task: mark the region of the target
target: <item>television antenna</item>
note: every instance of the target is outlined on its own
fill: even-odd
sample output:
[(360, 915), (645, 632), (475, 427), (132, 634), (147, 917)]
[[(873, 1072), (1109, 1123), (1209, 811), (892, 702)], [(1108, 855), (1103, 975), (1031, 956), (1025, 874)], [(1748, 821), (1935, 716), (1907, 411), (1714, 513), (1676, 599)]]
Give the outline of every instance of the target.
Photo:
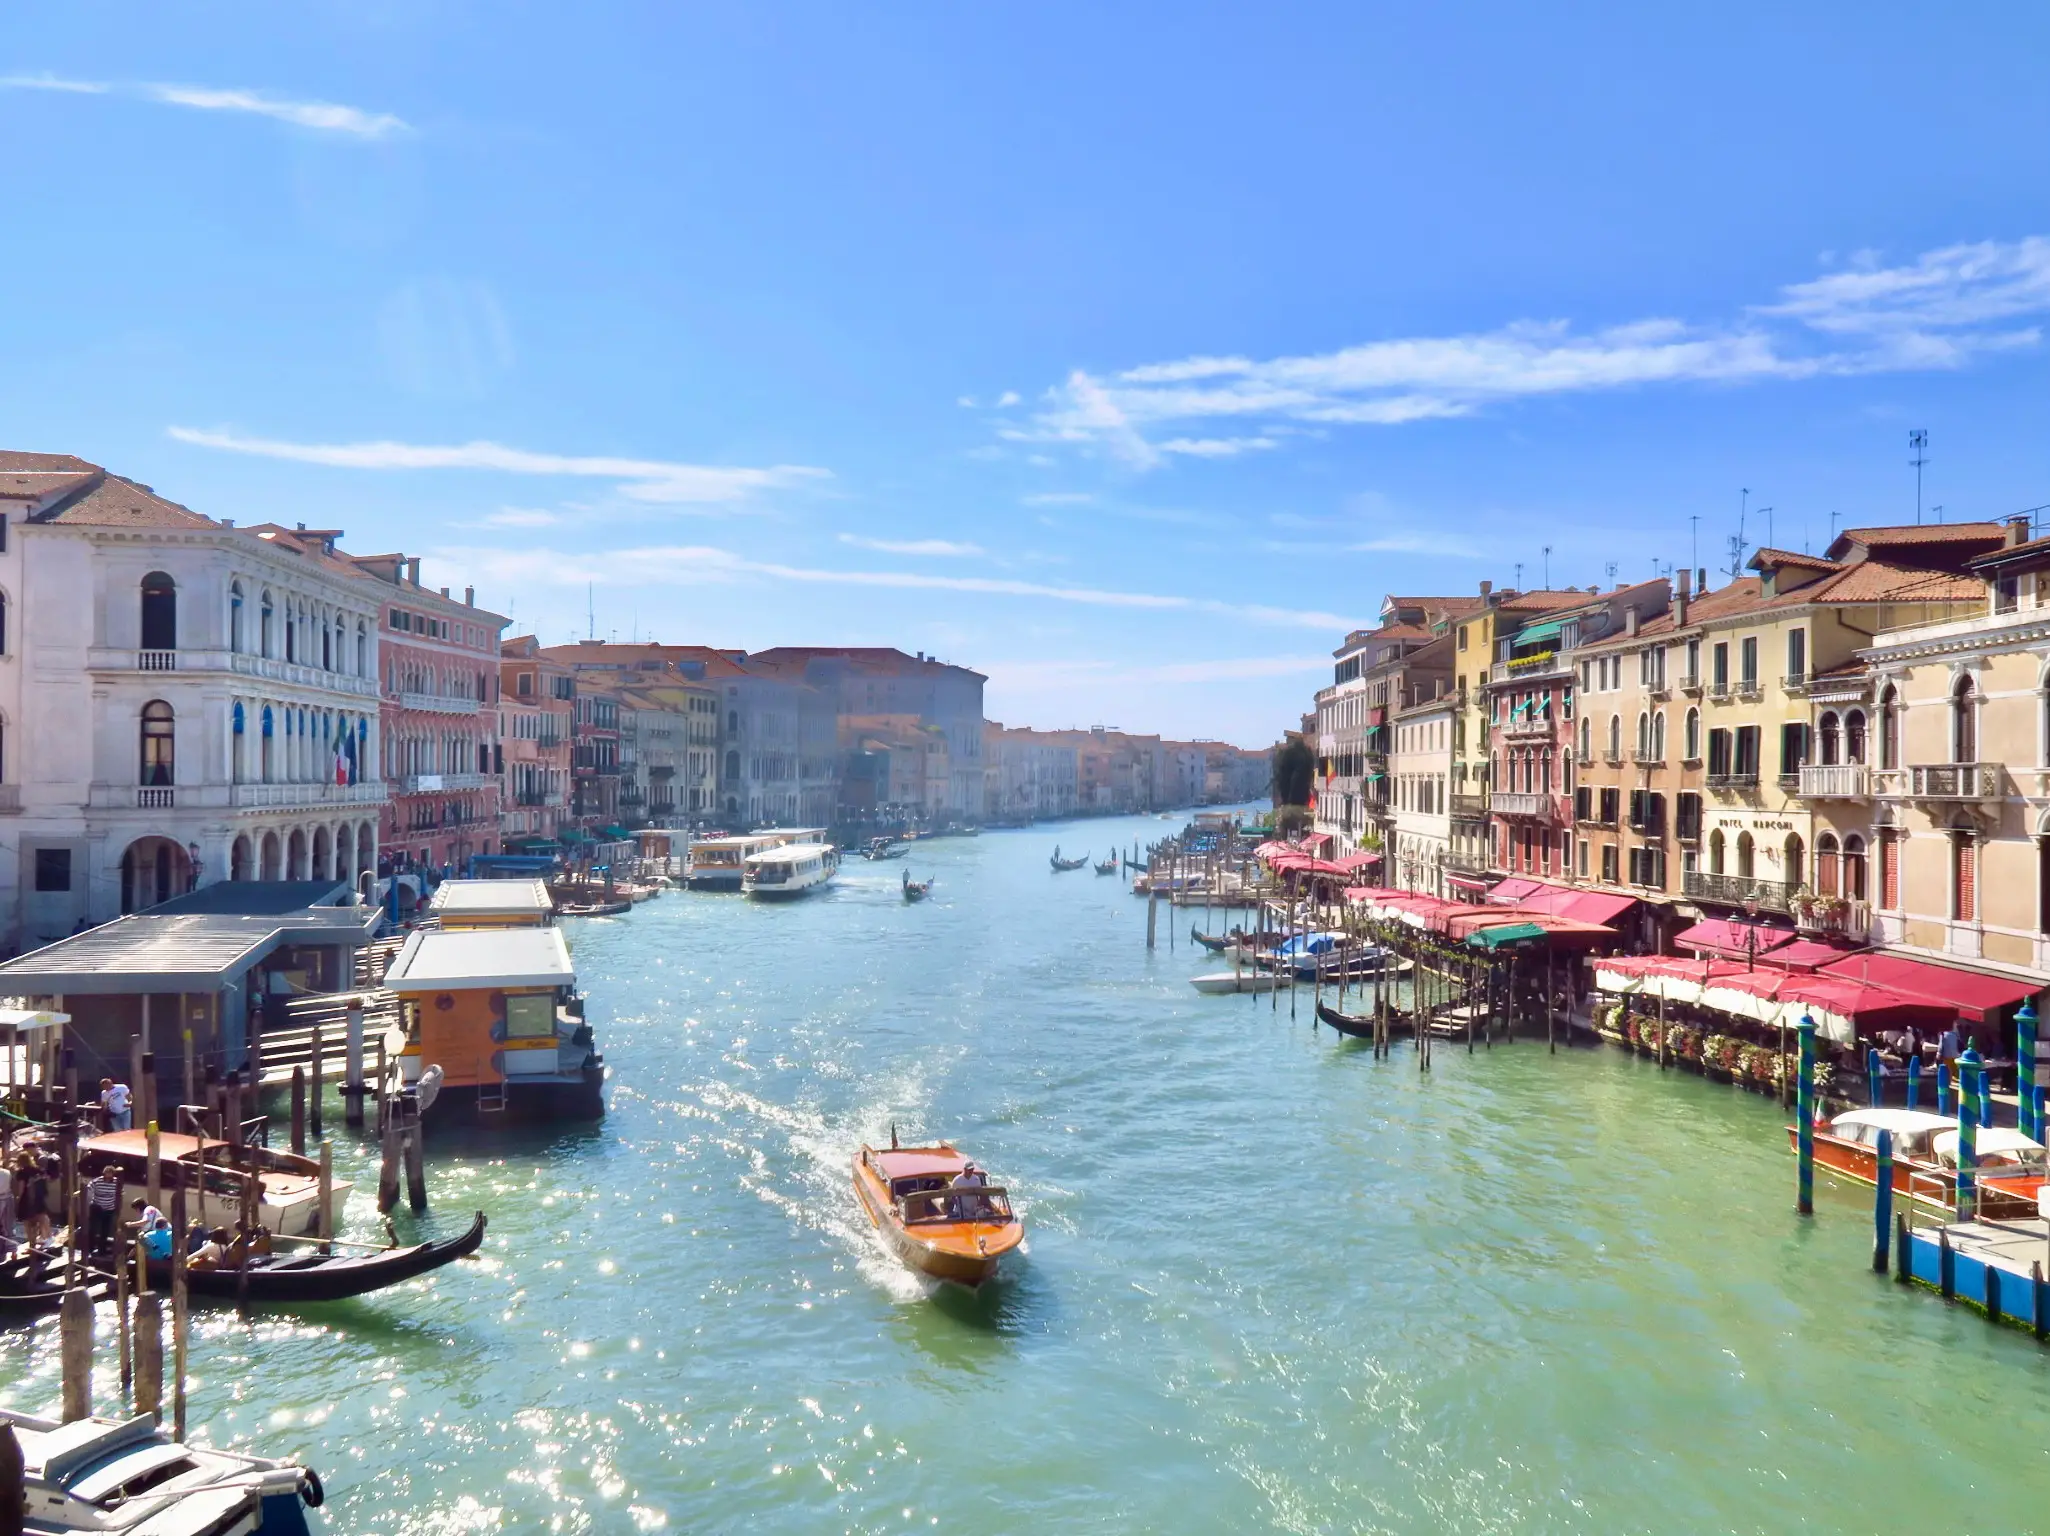
[(1774, 525), (1773, 514), (1776, 508), (1769, 506), (1761, 508), (1761, 515), (1766, 517), (1768, 524), (1768, 536), (1766, 547), (1771, 548), (1777, 548), (1774, 532)]
[(1617, 562), (1612, 560), (1605, 563), (1604, 570), (1608, 584), (1613, 587), (1616, 583), (1616, 579), (1619, 567)]
[(1944, 521), (1944, 507), (1941, 503), (1930, 508), (1930, 512), (1935, 523), (1940, 524)]
[(1698, 514), (1690, 514), (1690, 565), (1698, 568), (1699, 564), (1698, 551), (1698, 524), (1700, 519)]
[(1524, 567), (1524, 563), (1519, 561), (1514, 563), (1515, 579), (1516, 585), (1519, 590), (1521, 589), (1522, 571)]
[(1549, 557), (1553, 546), (1547, 545), (1542, 547), (1543, 558), (1543, 590), (1550, 590), (1549, 573)]
[(1747, 543), (1741, 534), (1731, 534), (1728, 539), (1728, 548), (1730, 556), (1729, 574), (1733, 580), (1741, 575), (1743, 568), (1743, 553)]
[(1923, 496), (1923, 468), (1928, 461), (1927, 451), (1929, 435), (1926, 429), (1911, 429), (1909, 433), (1909, 445), (1914, 456), (1908, 462), (1916, 471), (1916, 503), (1917, 509), (1916, 522), (1919, 526), (1923, 520), (1922, 500)]

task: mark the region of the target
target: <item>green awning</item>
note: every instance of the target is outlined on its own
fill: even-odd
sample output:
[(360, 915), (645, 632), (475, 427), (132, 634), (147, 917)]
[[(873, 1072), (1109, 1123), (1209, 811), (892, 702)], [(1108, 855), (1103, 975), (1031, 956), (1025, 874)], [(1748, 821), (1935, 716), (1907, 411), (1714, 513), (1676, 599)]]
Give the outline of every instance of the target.
[(603, 829), (603, 837), (610, 840), (625, 840), (631, 838), (632, 834), (626, 830), (616, 825), (612, 825)]
[(577, 844), (591, 840), (581, 829), (573, 828), (563, 828), (557, 834), (560, 841), (566, 844)]
[(1381, 772), (1375, 772), (1365, 776), (1364, 782), (1372, 783), (1384, 779), (1387, 775)]
[(1546, 642), (1556, 643), (1563, 630), (1563, 621), (1550, 621), (1525, 627), (1514, 636), (1511, 643), (1514, 648), (1522, 648)]
[(1533, 939), (1545, 938), (1546, 930), (1537, 924), (1526, 922), (1520, 922), (1482, 929), (1469, 936), (1468, 945), (1491, 950)]

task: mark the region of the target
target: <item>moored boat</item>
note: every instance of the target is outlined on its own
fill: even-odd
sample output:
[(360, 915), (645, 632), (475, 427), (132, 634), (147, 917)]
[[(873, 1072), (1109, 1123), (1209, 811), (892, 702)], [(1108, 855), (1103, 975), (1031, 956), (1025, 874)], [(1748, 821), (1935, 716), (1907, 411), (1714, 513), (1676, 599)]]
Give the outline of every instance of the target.
[(1099, 876), (1109, 876), (1118, 874), (1119, 864), (1117, 858), (1113, 857), (1103, 862), (1094, 864), (1094, 872)]
[[(1316, 1007), (1317, 1018), (1338, 1032), (1355, 1038), (1370, 1039), (1374, 1037), (1375, 1017), (1371, 1014), (1349, 1014), (1321, 1001)], [(1390, 1036), (1407, 1036), (1413, 1033), (1414, 1027), (1410, 1015), (1392, 1008), (1387, 1015), (1387, 1029)]]
[[(364, 1295), (423, 1275), (479, 1251), (486, 1232), (486, 1216), (480, 1210), (467, 1230), (456, 1237), (380, 1250), (323, 1254), (308, 1247), (252, 1257), (245, 1266), (201, 1270), (188, 1267), (186, 1281), (190, 1294), (218, 1299), (278, 1304), (332, 1301)], [(152, 1287), (169, 1291), (170, 1264), (157, 1260), (149, 1265)]]
[(317, 1474), (294, 1462), (178, 1443), (147, 1413), (124, 1420), (91, 1416), (65, 1423), (0, 1408), (0, 1423), (11, 1429), (21, 1450), (25, 1523), (13, 1528), (31, 1536), (70, 1532), (133, 1532), (140, 1536), (237, 1536), (260, 1530), (267, 1536), (308, 1536), (305, 1508), (319, 1507), (325, 1497)]
[[(210, 1224), (217, 1220), (233, 1223), (243, 1208), (243, 1192), (254, 1180), (258, 1225), (279, 1235), (300, 1236), (315, 1234), (319, 1224), (319, 1160), (248, 1143), (238, 1148), (225, 1141), (160, 1131), (158, 1188), (166, 1194), (178, 1187), (186, 1189), (190, 1218)], [(150, 1190), (147, 1130), (131, 1129), (82, 1139), (77, 1146), (82, 1178), (95, 1177), (103, 1168), (113, 1168), (120, 1181), (117, 1209), (126, 1213), (137, 1199), (146, 1199)], [(338, 1179), (331, 1184), (329, 1232), (335, 1231), (352, 1184)]]
[(1192, 927), (1190, 936), (1193, 942), (1214, 953), (1223, 951), (1229, 946), (1244, 939), (1243, 929), (1233, 929), (1230, 933), (1223, 936), (1212, 936)]
[(1293, 985), (1291, 977), (1269, 970), (1254, 968), (1207, 974), (1190, 978), (1191, 985), (1200, 992), (1208, 995), (1270, 992), (1284, 989)]
[[(1864, 1184), (1877, 1185), (1877, 1140), (1881, 1130), (1892, 1134), (1893, 1186), (1898, 1193), (1938, 1207), (1948, 1207), (1956, 1173), (1940, 1168), (1932, 1143), (1943, 1131), (1955, 1131), (1958, 1122), (1953, 1117), (1903, 1108), (1869, 1108), (1847, 1111), (1816, 1125), (1813, 1136), (1814, 1155), (1817, 1165)], [(1798, 1126), (1788, 1126), (1790, 1145), (1798, 1145)]]
[(1022, 1242), (1023, 1230), (1004, 1188), (978, 1181), (980, 1170), (955, 1147), (943, 1143), (919, 1147), (861, 1148), (853, 1160), (853, 1182), (857, 1196), (888, 1247), (904, 1263), (938, 1279), (973, 1288), (995, 1276), (1002, 1259)]

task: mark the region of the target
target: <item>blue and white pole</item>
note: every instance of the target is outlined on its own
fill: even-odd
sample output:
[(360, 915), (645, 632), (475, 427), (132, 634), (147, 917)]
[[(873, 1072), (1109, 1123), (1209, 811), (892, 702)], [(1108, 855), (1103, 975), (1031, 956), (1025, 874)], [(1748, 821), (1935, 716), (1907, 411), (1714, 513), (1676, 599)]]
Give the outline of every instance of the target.
[(1916, 1054), (1910, 1058), (1907, 1068), (1907, 1090), (1906, 1107), (1913, 1110), (1918, 1108), (1923, 1071), (1920, 1056)]
[(1974, 1213), (1977, 1120), (1973, 1095), (1981, 1072), (1980, 1057), (1968, 1046), (1958, 1059), (1959, 1095), (1956, 1189), (1956, 1215), (1958, 1220), (1968, 1220)]
[(2016, 1015), (2017, 1049), (2017, 1106), (2018, 1128), (2024, 1135), (2040, 1140), (2036, 1079), (2037, 1057), (2037, 1020), (2032, 999), (2023, 1002)]
[(1798, 1025), (1797, 1150), (1798, 1178), (1797, 1211), (1805, 1216), (1813, 1213), (1813, 1183), (1815, 1095), (1814, 1081), (1816, 1025), (1811, 1015), (1804, 1014)]
[(1893, 1221), (1893, 1196), (1894, 1168), (1892, 1132), (1880, 1130), (1876, 1150), (1876, 1188), (1875, 1193), (1873, 1267), (1875, 1272), (1885, 1274), (1888, 1270)]
[(1936, 1114), (1946, 1116), (1951, 1113), (1951, 1077), (1952, 1067), (1950, 1063), (1939, 1060), (1937, 1070), (1937, 1091)]
[(1876, 1047), (1868, 1047), (1867, 1058), (1868, 1098), (1869, 1105), (1874, 1108), (1881, 1107), (1883, 1102), (1883, 1070), (1880, 1050)]

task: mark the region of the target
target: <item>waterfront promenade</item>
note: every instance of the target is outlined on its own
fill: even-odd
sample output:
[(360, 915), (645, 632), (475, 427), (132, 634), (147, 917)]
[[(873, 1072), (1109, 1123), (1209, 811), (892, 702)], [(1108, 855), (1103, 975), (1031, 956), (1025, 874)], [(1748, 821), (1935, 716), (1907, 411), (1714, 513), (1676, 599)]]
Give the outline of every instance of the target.
[[(1798, 1221), (1781, 1117), (1768, 1101), (1609, 1050), (1440, 1052), (1429, 1076), (1309, 1025), (1310, 999), (1198, 998), (1184, 910), (1176, 949), (1144, 950), (1145, 906), (1108, 878), (1047, 873), (1050, 845), (1095, 853), (1170, 829), (1151, 818), (916, 844), (908, 867), (939, 882), (928, 904), (898, 899), (899, 863), (848, 866), (831, 893), (783, 908), (674, 892), (622, 919), (567, 927), (614, 1076), (602, 1125), (432, 1144), (433, 1230), (491, 1211), (489, 1258), (388, 1296), (295, 1314), (195, 1316), (193, 1422), (203, 1435), (305, 1457), (327, 1478), (333, 1532), (737, 1530), (1214, 1531), (1893, 1530), (1952, 1523), (1966, 1491), (1972, 1529), (2029, 1529), (2039, 1500), (2025, 1449), (2050, 1433), (2050, 1415), (2026, 1389), (2040, 1349), (1869, 1274), (1870, 1194), (1818, 1180), (1818, 1216)], [(908, 1136), (955, 1134), (1017, 1194), (1031, 1233), (1024, 1263), (991, 1295), (931, 1297), (872, 1242), (847, 1187), (847, 1157), (897, 1123)], [(41, 1405), (56, 1395), (54, 1329), (0, 1339), (0, 1401)], [(1953, 1382), (2001, 1399), (1963, 1434)], [(343, 1170), (360, 1179), (372, 1156), (336, 1132)], [(346, 1236), (370, 1231), (366, 1199)]]

